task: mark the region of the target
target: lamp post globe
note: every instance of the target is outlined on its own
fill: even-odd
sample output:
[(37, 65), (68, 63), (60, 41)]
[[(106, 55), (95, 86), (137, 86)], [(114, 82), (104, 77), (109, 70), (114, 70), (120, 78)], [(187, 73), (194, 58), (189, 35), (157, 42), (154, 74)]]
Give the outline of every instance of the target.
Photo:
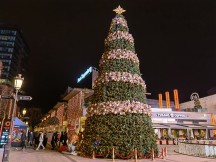
[(25, 107), (22, 111), (23, 116), (25, 116), (27, 112), (26, 108)]
[(19, 75), (15, 77), (14, 86), (15, 89), (18, 90), (21, 88), (24, 78), (21, 77), (21, 74), (17, 74)]

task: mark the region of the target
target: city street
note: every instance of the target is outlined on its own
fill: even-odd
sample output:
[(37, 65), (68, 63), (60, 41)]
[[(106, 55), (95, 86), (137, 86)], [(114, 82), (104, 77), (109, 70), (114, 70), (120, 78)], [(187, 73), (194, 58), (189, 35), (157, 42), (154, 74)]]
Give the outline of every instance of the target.
[[(113, 160), (109, 159), (93, 159), (85, 158), (77, 156), (59, 153), (59, 152), (48, 149), (43, 150), (39, 150), (37, 151), (30, 148), (29, 149), (23, 151), (17, 150), (16, 151), (13, 147), (12, 150), (10, 154), (10, 158), (9, 161), (12, 162), (110, 162)], [(181, 155), (173, 151), (169, 151), (166, 160), (160, 159), (155, 159), (156, 162), (166, 161), (171, 162), (183, 162), (181, 161), (188, 162), (215, 162), (215, 159), (206, 158), (202, 158), (184, 155)], [(147, 159), (138, 159), (138, 162), (144, 162), (151, 161), (153, 160)], [(126, 160), (126, 161), (131, 162), (132, 162), (136, 161), (134, 159)], [(118, 159), (114, 161), (125, 161), (125, 160), (122, 160)], [(1, 154), (3, 151), (3, 149), (1, 149)]]

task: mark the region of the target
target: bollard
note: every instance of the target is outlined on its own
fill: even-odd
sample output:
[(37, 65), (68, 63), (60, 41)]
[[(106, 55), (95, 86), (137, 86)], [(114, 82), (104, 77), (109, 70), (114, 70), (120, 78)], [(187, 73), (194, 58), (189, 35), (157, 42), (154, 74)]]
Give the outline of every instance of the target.
[(93, 151), (92, 159), (95, 159), (95, 152)]
[(137, 162), (137, 149), (136, 148), (134, 149), (135, 153), (135, 162)]
[(115, 156), (114, 147), (112, 147), (112, 162), (115, 162), (115, 158), (114, 160)]
[(153, 162), (155, 158), (154, 155), (154, 150), (153, 148), (151, 154), (152, 152), (152, 160)]

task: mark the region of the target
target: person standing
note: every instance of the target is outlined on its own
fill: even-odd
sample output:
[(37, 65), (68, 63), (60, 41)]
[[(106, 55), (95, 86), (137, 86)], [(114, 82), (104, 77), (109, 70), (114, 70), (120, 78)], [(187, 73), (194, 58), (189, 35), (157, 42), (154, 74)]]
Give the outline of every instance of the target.
[(44, 137), (43, 142), (44, 147), (46, 148), (48, 137), (47, 139), (47, 135), (48, 134), (44, 133)]
[(43, 144), (44, 136), (43, 132), (41, 132), (39, 136), (39, 142), (38, 146), (36, 150), (39, 150), (40, 146), (42, 146), (44, 150), (45, 148)]
[(53, 151), (55, 148), (56, 135), (56, 133), (53, 133), (51, 142), (52, 148)]
[(62, 130), (60, 138), (59, 147), (60, 149), (61, 142), (63, 145), (64, 135), (63, 131)]
[(67, 144), (68, 137), (67, 136), (67, 132), (65, 130), (64, 135), (64, 137), (63, 142), (64, 140), (63, 145), (64, 146), (68, 145)]
[(37, 148), (39, 143), (39, 135), (40, 135), (38, 131), (34, 133), (34, 136), (35, 146), (33, 147)]
[(24, 146), (26, 150), (26, 135), (25, 131), (22, 130), (21, 133), (22, 131), (21, 140), (21, 148), (22, 146), (21, 150), (23, 150)]

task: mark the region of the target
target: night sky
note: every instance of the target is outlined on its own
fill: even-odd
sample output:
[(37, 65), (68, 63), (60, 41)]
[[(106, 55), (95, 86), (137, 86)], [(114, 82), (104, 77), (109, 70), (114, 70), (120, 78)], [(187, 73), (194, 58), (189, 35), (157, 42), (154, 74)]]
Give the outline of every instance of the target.
[(108, 34), (111, 21), (115, 14), (112, 10), (120, 4), (127, 12), (123, 15), (126, 17), (130, 31), (134, 38), (136, 51), (140, 60), (140, 67), (143, 78), (147, 85), (147, 91), (153, 94), (147, 98), (157, 98), (158, 93), (165, 93), (165, 91), (170, 91), (172, 101), (173, 89), (177, 88), (179, 91), (180, 102), (189, 101), (191, 92), (198, 92), (202, 98), (207, 95), (207, 91), (216, 85), (216, 77), (215, 73), (216, 67), (216, 11), (216, 0), (106, 0), (5, 0), (0, 2), (0, 22), (3, 23), (13, 24), (22, 29), (24, 37), (31, 50), (29, 58), (28, 74), (25, 78), (23, 90), (34, 99), (29, 104), (43, 108), (43, 112), (47, 112), (58, 102), (68, 86), (75, 87), (77, 78), (91, 66), (98, 67), (98, 63), (104, 50), (104, 40)]

